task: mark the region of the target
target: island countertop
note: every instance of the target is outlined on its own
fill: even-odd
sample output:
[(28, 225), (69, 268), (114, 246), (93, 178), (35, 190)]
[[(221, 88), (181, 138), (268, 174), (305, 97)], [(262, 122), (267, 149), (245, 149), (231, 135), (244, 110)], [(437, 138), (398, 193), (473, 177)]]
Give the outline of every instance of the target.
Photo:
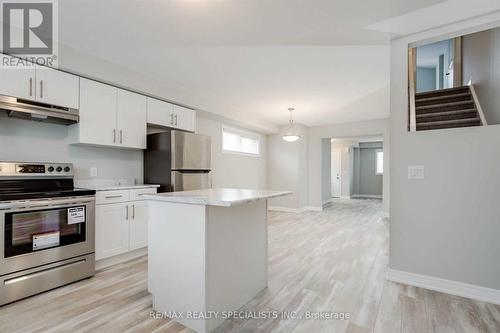
[(222, 188), (217, 188), (213, 189), (208, 189), (188, 191), (172, 192), (144, 195), (143, 198), (147, 200), (151, 200), (177, 203), (229, 207), (236, 204), (277, 197), (288, 195), (292, 193), (291, 191), (278, 191), (260, 190), (244, 189)]

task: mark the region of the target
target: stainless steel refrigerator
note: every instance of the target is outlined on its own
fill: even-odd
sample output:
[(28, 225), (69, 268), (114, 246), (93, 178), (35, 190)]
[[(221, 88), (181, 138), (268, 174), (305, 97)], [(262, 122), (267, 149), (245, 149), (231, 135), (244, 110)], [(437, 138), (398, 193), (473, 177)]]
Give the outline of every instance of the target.
[(160, 185), (159, 192), (181, 191), (211, 188), (211, 138), (208, 136), (173, 130), (147, 135), (147, 149), (144, 153), (144, 179), (145, 183)]

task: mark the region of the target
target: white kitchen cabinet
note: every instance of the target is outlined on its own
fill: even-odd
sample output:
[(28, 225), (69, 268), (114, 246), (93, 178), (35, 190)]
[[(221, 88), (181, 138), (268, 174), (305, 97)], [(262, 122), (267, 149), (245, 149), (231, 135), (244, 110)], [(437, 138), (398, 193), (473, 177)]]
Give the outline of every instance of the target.
[(117, 139), (116, 123), (117, 97), (116, 88), (95, 81), (81, 78), (80, 83), (80, 118), (79, 123), (70, 126), (70, 131), (73, 143), (80, 143), (100, 145), (116, 145)]
[(72, 137), (71, 143), (111, 146), (126, 148), (141, 149), (146, 149), (146, 97), (138, 94), (127, 91), (108, 85), (82, 78), (80, 84), (80, 122), (70, 126), (70, 134)]
[(150, 193), (156, 193), (156, 188), (149, 187), (144, 188), (125, 190), (117, 190), (97, 191), (96, 196), (96, 233), (95, 237), (96, 241), (95, 247), (96, 255), (96, 260), (104, 259), (131, 251), (146, 247), (148, 245), (147, 234), (148, 230), (147, 203), (142, 198), (143, 195)]
[(169, 127), (173, 126), (173, 105), (169, 103), (163, 101), (147, 97), (147, 123), (154, 125)]
[(36, 66), (36, 100), (42, 103), (71, 108), (75, 109), (79, 109), (79, 82), (80, 80), (78, 76), (70, 74), (47, 67)]
[(181, 106), (173, 105), (174, 123), (174, 127), (180, 129), (193, 132), (195, 131), (195, 111)]
[(147, 105), (147, 99), (145, 96), (120, 89), (117, 89), (117, 123), (116, 127), (118, 132), (119, 140), (119, 144), (129, 148), (146, 149), (147, 121), (147, 113), (146, 109)]
[(196, 114), (194, 110), (189, 109), (166, 102), (152, 98), (148, 98), (147, 105), (147, 122), (152, 125), (162, 126), (194, 132), (195, 130), (195, 118)]
[(145, 247), (147, 246), (147, 234), (148, 230), (147, 223), (147, 203), (144, 201), (133, 201), (129, 207), (130, 211), (131, 210), (129, 222), (129, 233), (130, 237), (129, 242), (129, 250), (133, 250)]
[(129, 229), (128, 220), (129, 216), (128, 205), (127, 203), (113, 203), (115, 204), (96, 205), (95, 246), (95, 252), (96, 260), (99, 260), (127, 252), (129, 248)]
[[(36, 74), (34, 65), (28, 66), (20, 65), (13, 68), (9, 67), (1, 70), (0, 81), (0, 94), (23, 99), (35, 101), (36, 95)], [(0, 55), (0, 59), (4, 65), (6, 63), (13, 64), (17, 63), (18, 58), (13, 58), (6, 55)]]

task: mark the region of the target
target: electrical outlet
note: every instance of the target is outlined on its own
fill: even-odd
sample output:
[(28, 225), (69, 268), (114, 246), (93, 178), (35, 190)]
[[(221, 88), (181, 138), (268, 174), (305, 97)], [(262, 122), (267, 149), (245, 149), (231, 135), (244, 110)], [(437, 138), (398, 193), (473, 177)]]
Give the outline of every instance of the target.
[(424, 171), (424, 166), (417, 166), (413, 165), (415, 166), (408, 166), (408, 179), (424, 179), (425, 174)]
[(97, 167), (91, 167), (90, 170), (90, 176), (93, 177), (97, 177), (98, 175), (98, 171)]

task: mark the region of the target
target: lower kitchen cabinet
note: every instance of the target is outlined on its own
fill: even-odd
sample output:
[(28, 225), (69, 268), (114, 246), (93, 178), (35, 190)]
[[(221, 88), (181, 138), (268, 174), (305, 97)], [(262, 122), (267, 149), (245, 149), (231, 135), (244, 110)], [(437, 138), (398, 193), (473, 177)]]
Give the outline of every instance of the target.
[(146, 201), (140, 199), (142, 195), (150, 193), (156, 193), (156, 188), (146, 188), (142, 189), (107, 191), (97, 191), (96, 200), (95, 254), (96, 260), (104, 259), (142, 248), (147, 247), (147, 235), (148, 231), (147, 220), (147, 205)]
[(127, 252), (129, 247), (128, 207), (128, 203), (114, 203), (116, 204), (96, 205), (95, 248), (95, 252), (96, 260), (107, 258), (113, 256)]
[(133, 250), (145, 247), (147, 246), (147, 234), (148, 230), (147, 223), (147, 205), (145, 201), (138, 201), (132, 202), (131, 211), (132, 209), (131, 217), (129, 220), (129, 250)]

